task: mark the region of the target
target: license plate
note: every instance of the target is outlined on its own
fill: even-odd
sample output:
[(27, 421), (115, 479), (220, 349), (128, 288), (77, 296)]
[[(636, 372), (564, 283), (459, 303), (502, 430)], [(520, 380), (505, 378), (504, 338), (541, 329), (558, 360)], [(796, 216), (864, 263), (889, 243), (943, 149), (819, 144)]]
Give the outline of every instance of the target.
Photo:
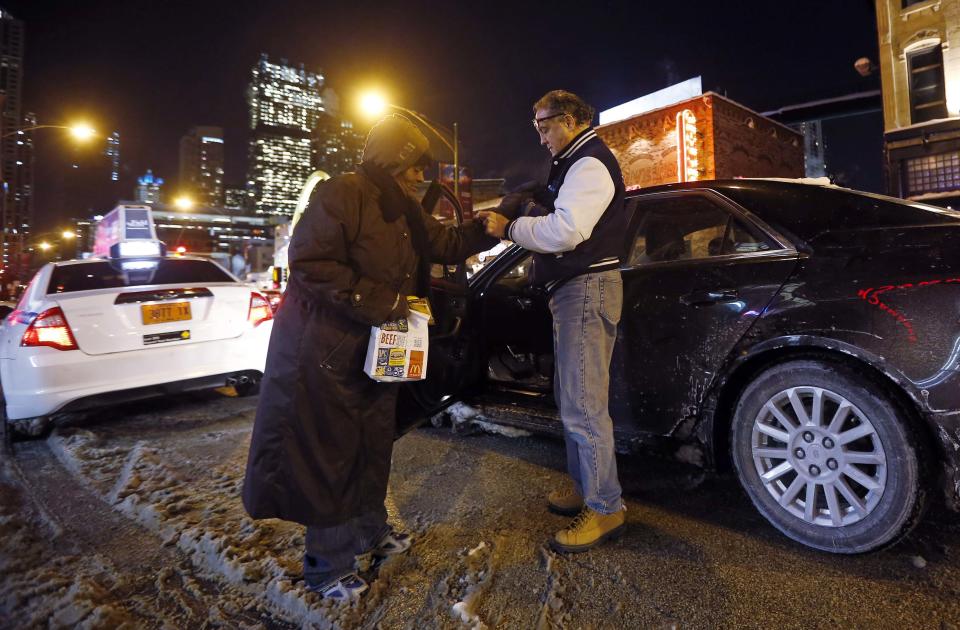
[(141, 311), (143, 324), (147, 325), (178, 321), (188, 320), (192, 319), (190, 304), (189, 302), (176, 302), (169, 303), (145, 305), (141, 305)]

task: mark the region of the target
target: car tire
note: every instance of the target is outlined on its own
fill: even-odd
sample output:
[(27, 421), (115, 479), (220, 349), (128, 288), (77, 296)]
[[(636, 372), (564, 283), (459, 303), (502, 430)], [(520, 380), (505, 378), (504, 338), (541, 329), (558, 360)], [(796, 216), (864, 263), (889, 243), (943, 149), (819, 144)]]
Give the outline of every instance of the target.
[(245, 383), (233, 385), (238, 397), (247, 397), (259, 394), (260, 388), (260, 384), (259, 380), (252, 380)]
[(11, 439), (34, 439), (47, 437), (52, 430), (54, 422), (52, 416), (39, 416), (37, 417), (20, 419), (16, 420), (6, 420), (6, 429)]
[(739, 481), (759, 512), (784, 535), (809, 547), (834, 553), (853, 554), (867, 552), (897, 543), (920, 520), (927, 503), (922, 443), (908, 415), (879, 385), (843, 364), (830, 361), (796, 360), (775, 365), (759, 374), (743, 391), (737, 403), (731, 429), (732, 457)]

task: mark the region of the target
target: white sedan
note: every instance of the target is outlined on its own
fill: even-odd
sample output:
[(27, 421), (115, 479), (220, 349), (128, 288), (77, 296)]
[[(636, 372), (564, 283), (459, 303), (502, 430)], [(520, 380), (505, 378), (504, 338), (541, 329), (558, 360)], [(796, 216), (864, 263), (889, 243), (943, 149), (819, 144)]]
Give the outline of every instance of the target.
[(233, 385), (241, 395), (253, 393), (263, 372), (272, 324), (272, 311), (267, 299), (208, 259), (185, 257), (158, 257), (132, 260), (87, 259), (46, 264), (37, 272), (21, 299), (0, 330), (0, 372), (7, 419), (17, 430), (36, 434), (49, 426), (50, 415), (89, 409), (107, 404), (190, 390)]

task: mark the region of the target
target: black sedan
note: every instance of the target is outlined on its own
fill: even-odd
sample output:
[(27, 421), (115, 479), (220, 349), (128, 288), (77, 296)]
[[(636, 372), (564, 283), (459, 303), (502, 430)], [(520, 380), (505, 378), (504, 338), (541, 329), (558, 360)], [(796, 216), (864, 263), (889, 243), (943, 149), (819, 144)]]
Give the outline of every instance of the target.
[[(685, 461), (720, 470), (732, 467), (757, 509), (781, 532), (805, 545), (830, 552), (859, 553), (890, 545), (906, 535), (921, 517), (933, 490), (939, 489), (952, 509), (960, 511), (960, 213), (846, 189), (791, 181), (727, 180), (662, 186), (629, 193), (627, 206), (632, 218), (623, 249), (624, 308), (612, 370), (610, 400), (620, 450), (627, 452), (642, 446), (665, 448)], [(514, 244), (473, 275), (464, 267), (434, 267), (434, 302), (437, 322), (431, 338), (428, 381), (407, 389), (406, 403), (434, 412), (454, 400), (464, 400), (498, 422), (541, 431), (562, 432), (552, 394), (553, 359), (550, 315), (544, 295), (528, 286), (529, 253)], [(405, 423), (417, 415), (401, 409)]]

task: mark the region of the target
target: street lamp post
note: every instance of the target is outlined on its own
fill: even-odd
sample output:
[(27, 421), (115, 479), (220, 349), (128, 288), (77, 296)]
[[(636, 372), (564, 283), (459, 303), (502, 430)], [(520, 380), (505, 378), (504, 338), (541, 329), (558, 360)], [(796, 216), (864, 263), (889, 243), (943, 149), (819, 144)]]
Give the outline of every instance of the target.
[[(79, 123), (72, 125), (54, 125), (50, 124), (36, 125), (20, 128), (0, 135), (1, 140), (30, 131), (45, 129), (61, 129), (69, 131), (73, 138), (81, 142), (93, 138), (96, 134), (95, 130), (87, 124)], [(6, 254), (7, 242), (7, 201), (6, 182), (3, 177), (3, 173), (0, 169), (0, 268), (7, 269), (2, 258)], [(22, 230), (22, 226), (18, 226), (18, 234), (20, 238), (20, 246), (17, 253), (21, 254), (24, 244)], [(11, 280), (8, 278), (3, 278), (4, 283)]]
[(96, 135), (95, 129), (85, 124), (78, 124), (76, 125), (36, 125), (17, 129), (11, 132), (3, 134), (0, 139), (3, 139), (24, 132), (50, 128), (57, 129), (63, 129), (68, 130), (75, 139), (82, 141), (88, 140)]
[(402, 106), (387, 102), (382, 95), (370, 92), (364, 95), (361, 100), (361, 106), (366, 113), (371, 116), (379, 115), (388, 108), (402, 112), (412, 117), (432, 132), (451, 152), (453, 156), (454, 176), (454, 194), (459, 200), (459, 180), (460, 176), (459, 157), (458, 122), (453, 122), (452, 143), (437, 129), (438, 125), (429, 121), (423, 114)]

